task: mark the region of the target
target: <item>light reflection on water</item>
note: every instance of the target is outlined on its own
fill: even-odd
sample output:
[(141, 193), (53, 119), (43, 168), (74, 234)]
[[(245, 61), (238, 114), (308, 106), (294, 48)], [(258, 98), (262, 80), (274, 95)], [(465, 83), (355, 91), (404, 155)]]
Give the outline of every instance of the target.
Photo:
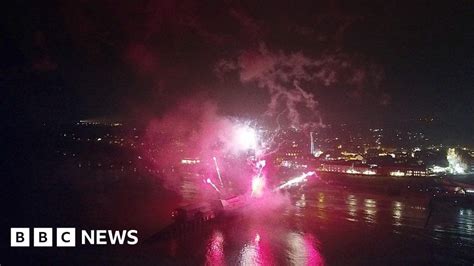
[[(172, 243), (182, 249), (205, 247), (203, 264), (210, 265), (323, 265), (328, 261), (326, 257), (331, 255), (333, 262), (340, 243), (344, 243), (345, 247), (367, 249), (364, 245), (356, 244), (373, 238), (375, 243), (379, 241), (402, 241), (393, 245), (397, 247), (405, 244), (406, 240), (394, 240), (393, 233), (400, 235), (401, 239), (414, 239), (423, 243), (437, 243), (458, 248), (474, 247), (474, 213), (472, 209), (455, 207), (439, 207), (434, 210), (426, 228), (425, 224), (428, 216), (428, 201), (424, 198), (389, 197), (362, 193), (332, 191), (307, 191), (291, 194), (289, 202), (271, 211), (265, 211), (268, 206), (264, 204), (234, 220), (218, 222), (209, 226), (210, 230), (201, 237), (196, 235)], [(376, 244), (375, 244), (375, 248), (383, 248)]]
[(354, 222), (358, 221), (357, 216), (357, 209), (358, 211), (357, 202), (357, 198), (352, 194), (350, 194), (347, 196), (346, 203), (348, 214), (347, 220)]
[(364, 194), (348, 193), (332, 192), (316, 192), (313, 197), (307, 196), (311, 193), (305, 193), (305, 206), (302, 206), (300, 201), (297, 201), (295, 205), (308, 210), (307, 212), (303, 211), (300, 215), (307, 216), (311, 209), (315, 209), (318, 214), (315, 218), (326, 219), (341, 219), (352, 222), (362, 222), (366, 224), (389, 224), (395, 226), (419, 226), (423, 224), (424, 219), (427, 215), (425, 206), (428, 202), (423, 199), (415, 199), (410, 202), (403, 202), (408, 199), (393, 199), (379, 195), (370, 195)]
[(251, 237), (246, 244), (245, 243), (240, 252), (239, 259), (239, 265), (274, 265), (273, 261), (273, 257), (271, 253), (271, 248), (269, 247), (269, 243), (267, 239), (261, 237), (259, 233), (251, 234)]
[(324, 261), (318, 249), (316, 249), (315, 245), (317, 242), (313, 235), (308, 233), (303, 235), (299, 233), (291, 232), (287, 235), (288, 247), (288, 257), (290, 265), (324, 265)]
[(397, 226), (401, 226), (402, 225), (401, 221), (402, 219), (402, 215), (404, 206), (402, 202), (398, 201), (394, 201), (392, 205), (393, 217), (393, 221), (394, 219), (393, 225)]
[(216, 266), (225, 265), (224, 249), (223, 244), (224, 246), (224, 237), (221, 231), (215, 230), (214, 230), (211, 235), (208, 241), (206, 255), (206, 265), (214, 265)]
[[(452, 206), (440, 206), (434, 207), (432, 216), (427, 221), (429, 211), (428, 198), (402, 198), (386, 197), (382, 195), (374, 195), (359, 193), (343, 193), (330, 191), (332, 192), (319, 192), (313, 193), (313, 197), (307, 196), (311, 193), (306, 192), (305, 201), (307, 208), (299, 213), (304, 219), (310, 216), (320, 222), (325, 220), (334, 221), (341, 219), (356, 224), (378, 225), (397, 233), (403, 233), (402, 228), (419, 229), (421, 234), (425, 234), (428, 229), (428, 237), (433, 240), (442, 241), (451, 240), (463, 246), (467, 245), (474, 247), (474, 206), (471, 208)], [(311, 206), (316, 206), (316, 211), (319, 215), (308, 215), (314, 211)], [(341, 204), (345, 207), (343, 209), (339, 208)], [(425, 222), (428, 226), (425, 229)]]
[(371, 199), (364, 199), (364, 210), (365, 216), (364, 218), (367, 222), (372, 223), (376, 223), (377, 205), (375, 200)]
[(436, 217), (433, 222), (433, 239), (439, 242), (452, 245), (459, 247), (468, 246), (474, 248), (474, 213), (473, 209), (465, 208), (454, 209), (456, 210), (443, 209), (439, 211), (446, 213), (450, 213), (453, 215), (446, 216), (448, 215), (440, 216)]

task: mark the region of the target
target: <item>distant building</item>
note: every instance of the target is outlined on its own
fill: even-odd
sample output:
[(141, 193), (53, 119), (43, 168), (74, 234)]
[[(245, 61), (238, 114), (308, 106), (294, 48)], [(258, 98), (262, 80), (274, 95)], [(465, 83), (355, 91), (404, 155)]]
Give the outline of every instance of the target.
[(428, 174), (426, 167), (423, 165), (398, 164), (397, 164), (392, 164), (394, 165), (388, 165), (380, 166), (379, 169), (379, 173), (383, 175), (394, 176), (427, 176)]
[(380, 165), (363, 163), (359, 161), (337, 160), (339, 161), (325, 161), (321, 162), (317, 170), (323, 172), (329, 172), (350, 174), (359, 175), (372, 175), (395, 176), (427, 176), (428, 173), (424, 165), (396, 164)]
[(318, 171), (323, 172), (346, 173), (347, 174), (374, 175), (378, 174), (377, 171), (377, 167), (362, 163), (359, 161), (351, 161), (339, 160), (337, 161), (327, 161), (321, 162), (320, 166), (317, 169)]

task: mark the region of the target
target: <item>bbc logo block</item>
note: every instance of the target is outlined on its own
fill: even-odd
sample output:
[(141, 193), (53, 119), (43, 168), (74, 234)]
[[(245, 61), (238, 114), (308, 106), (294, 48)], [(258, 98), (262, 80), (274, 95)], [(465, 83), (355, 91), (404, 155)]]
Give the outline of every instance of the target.
[(76, 244), (76, 232), (75, 228), (57, 228), (55, 232), (55, 238), (53, 233), (53, 228), (33, 228), (32, 233), (29, 228), (11, 228), (11, 247), (29, 247), (32, 243), (32, 246), (37, 247), (53, 247), (53, 240), (56, 239), (56, 247), (74, 247)]
[(56, 246), (61, 247), (74, 247), (76, 243), (76, 237), (75, 228), (57, 228), (56, 233)]
[(33, 243), (35, 247), (52, 247), (53, 245), (52, 241), (53, 233), (52, 228), (34, 228), (33, 231), (34, 231), (33, 238)]
[(30, 242), (29, 237), (29, 228), (11, 228), (11, 246), (14, 247), (28, 247)]

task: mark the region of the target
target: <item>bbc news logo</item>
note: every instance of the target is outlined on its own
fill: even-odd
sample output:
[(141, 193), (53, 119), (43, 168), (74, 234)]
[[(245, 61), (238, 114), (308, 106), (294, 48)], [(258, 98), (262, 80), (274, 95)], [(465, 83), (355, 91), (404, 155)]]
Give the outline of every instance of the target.
[(54, 247), (76, 247), (76, 240), (82, 245), (136, 245), (138, 242), (138, 230), (80, 230), (77, 239), (76, 238), (76, 228), (56, 228), (56, 231), (51, 228), (33, 228), (33, 231), (28, 228), (11, 228), (10, 231), (11, 239), (10, 243), (11, 247)]

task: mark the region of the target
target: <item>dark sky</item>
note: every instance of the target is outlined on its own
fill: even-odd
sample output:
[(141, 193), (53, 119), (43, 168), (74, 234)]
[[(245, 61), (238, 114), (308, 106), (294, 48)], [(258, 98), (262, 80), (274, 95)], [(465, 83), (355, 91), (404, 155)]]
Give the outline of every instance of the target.
[[(13, 1), (2, 18), (1, 54), (1, 86), (6, 88), (5, 107), (28, 119), (63, 120), (96, 117), (147, 117), (160, 114), (184, 98), (209, 98), (216, 102), (223, 113), (256, 117), (265, 112), (272, 97), (281, 97), (277, 111), (284, 110), (289, 103), (304, 104), (305, 95), (311, 95), (319, 104), (301, 113), (317, 111), (324, 120), (401, 119), (430, 115), (470, 124), (473, 118), (474, 52), (474, 3), (470, 1), (118, 1), (86, 1)], [(297, 85), (305, 94), (295, 94)]]

